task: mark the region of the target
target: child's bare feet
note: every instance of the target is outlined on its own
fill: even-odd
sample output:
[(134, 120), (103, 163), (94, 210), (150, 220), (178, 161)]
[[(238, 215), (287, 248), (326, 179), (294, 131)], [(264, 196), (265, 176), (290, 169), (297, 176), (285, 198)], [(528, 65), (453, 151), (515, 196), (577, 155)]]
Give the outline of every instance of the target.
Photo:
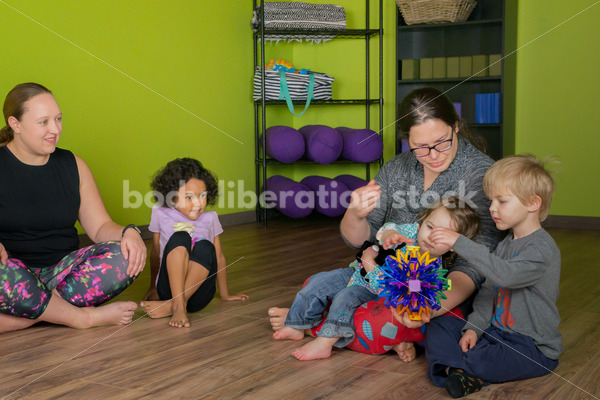
[(284, 327), (278, 330), (273, 333), (273, 338), (277, 340), (289, 339), (290, 340), (297, 340), (295, 341), (302, 340), (304, 337), (305, 332), (302, 328), (302, 330), (289, 327)]
[(416, 358), (416, 348), (412, 342), (403, 342), (393, 346), (392, 349), (396, 351), (401, 361), (406, 362), (410, 362)]
[(299, 360), (311, 360), (329, 358), (331, 355), (333, 345), (339, 338), (318, 337), (301, 347), (293, 351), (291, 354)]
[(148, 315), (151, 318), (162, 318), (167, 317), (173, 315), (173, 307), (172, 300), (167, 300), (163, 301), (141, 301), (140, 305)]
[(270, 322), (273, 330), (277, 331), (284, 328), (284, 324), (288, 313), (290, 308), (284, 308), (272, 307), (267, 311), (270, 317)]
[(171, 319), (169, 323), (170, 326), (178, 328), (186, 327), (187, 328), (191, 326), (191, 325), (187, 316), (187, 312), (185, 306), (178, 304), (174, 304), (172, 308), (173, 308), (173, 314)]

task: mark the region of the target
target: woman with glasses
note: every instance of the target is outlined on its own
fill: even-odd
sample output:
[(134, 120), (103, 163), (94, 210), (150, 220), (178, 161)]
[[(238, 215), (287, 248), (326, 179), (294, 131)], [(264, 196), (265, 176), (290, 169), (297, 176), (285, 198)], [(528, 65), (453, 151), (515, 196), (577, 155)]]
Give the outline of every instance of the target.
[[(368, 185), (356, 190), (341, 223), (341, 232), (344, 239), (351, 247), (360, 248), (365, 241), (374, 242), (376, 233), (387, 222), (402, 224), (415, 222), (419, 214), (437, 199), (448, 196), (459, 196), (480, 215), (480, 231), (475, 240), (486, 245), (493, 250), (502, 237), (495, 226), (488, 211), (490, 203), (482, 189), (483, 176), (494, 161), (482, 152), (482, 139), (470, 133), (447, 96), (435, 88), (423, 88), (412, 91), (403, 100), (399, 109), (399, 124), (401, 133), (408, 141), (410, 151), (399, 154), (387, 162)], [(388, 323), (377, 324), (377, 319), (393, 320), (387, 310), (381, 311), (379, 301), (367, 302), (367, 308), (373, 308), (375, 312), (355, 314), (356, 340), (347, 347), (367, 353), (382, 354), (394, 348), (403, 360), (414, 358), (414, 345), (395, 346), (403, 341), (402, 326), (389, 327)], [(441, 301), (441, 310), (432, 312), (431, 318), (441, 316), (450, 310), (457, 316), (468, 315), (471, 297), (485, 279), (473, 267), (459, 256), (447, 276), (452, 280), (452, 290), (444, 293), (447, 298)], [(281, 329), (287, 313), (287, 309), (271, 308), (269, 312), (273, 329)], [(410, 321), (407, 315), (397, 315), (394, 310), (394, 318), (407, 328), (417, 328), (430, 320), (427, 316), (423, 316), (423, 321)], [(381, 324), (382, 330), (376, 330)]]

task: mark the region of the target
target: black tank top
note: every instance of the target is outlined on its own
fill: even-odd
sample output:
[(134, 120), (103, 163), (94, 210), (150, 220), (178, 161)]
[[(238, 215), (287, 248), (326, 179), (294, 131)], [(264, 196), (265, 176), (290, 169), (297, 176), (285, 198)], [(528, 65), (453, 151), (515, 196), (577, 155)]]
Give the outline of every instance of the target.
[(54, 265), (66, 255), (78, 248), (79, 244), (77, 231), (74, 226), (77, 221), (80, 203), (79, 176), (75, 157), (70, 151), (56, 148), (45, 165), (37, 166), (25, 164), (18, 160), (6, 146), (1, 146), (0, 151), (0, 241), (12, 257), (22, 260), (29, 267), (46, 267)]

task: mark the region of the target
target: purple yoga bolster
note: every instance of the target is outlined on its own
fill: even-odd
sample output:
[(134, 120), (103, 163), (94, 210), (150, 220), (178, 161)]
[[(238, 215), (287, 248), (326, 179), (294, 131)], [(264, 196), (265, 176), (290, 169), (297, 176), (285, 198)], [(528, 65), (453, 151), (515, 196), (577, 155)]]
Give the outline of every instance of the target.
[(343, 184), (351, 191), (353, 191), (368, 184), (368, 181), (352, 175), (344, 174), (345, 175), (340, 175), (334, 178), (334, 180), (339, 182)]
[[(350, 191), (344, 184), (329, 178), (314, 175), (312, 176), (307, 176), (300, 182), (313, 190), (315, 194), (315, 209), (319, 212), (327, 216), (333, 217), (342, 215), (349, 203), (350, 197), (349, 195)], [(344, 197), (345, 192), (347, 197), (345, 199)]]
[(335, 129), (341, 134), (343, 141), (343, 147), (342, 158), (356, 162), (366, 163), (375, 161), (382, 155), (383, 147), (383, 143), (381, 138), (375, 131), (368, 129), (356, 129), (345, 127), (339, 127)]
[(268, 178), (266, 182), (266, 189), (268, 193), (265, 197), (265, 206), (268, 207), (274, 205), (276, 209), (286, 216), (293, 218), (300, 218), (305, 217), (313, 211), (315, 204), (315, 194), (310, 188), (303, 184), (286, 177), (279, 175), (275, 175)]
[(311, 160), (320, 164), (327, 164), (331, 163), (339, 158), (343, 149), (343, 140), (341, 135), (333, 128), (323, 125), (308, 125), (299, 129), (300, 132), (304, 137), (306, 145), (306, 156)]
[[(289, 163), (297, 161), (304, 155), (305, 149), (305, 143), (304, 138), (300, 132), (292, 127), (284, 126), (273, 126), (266, 129), (266, 154), (270, 157), (284, 163)], [(260, 142), (262, 145), (262, 135)]]

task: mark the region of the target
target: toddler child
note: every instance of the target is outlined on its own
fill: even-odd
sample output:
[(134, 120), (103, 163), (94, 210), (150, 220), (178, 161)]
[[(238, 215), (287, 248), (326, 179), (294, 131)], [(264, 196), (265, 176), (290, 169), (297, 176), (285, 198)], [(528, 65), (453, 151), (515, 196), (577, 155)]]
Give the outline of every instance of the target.
[[(378, 298), (378, 269), (375, 263), (377, 253), (374, 249), (368, 248), (362, 253), (362, 262), (355, 261), (346, 268), (323, 272), (311, 276), (307, 284), (298, 293), (287, 315), (284, 327), (273, 334), (274, 339), (284, 339), (301, 340), (305, 334), (305, 330), (321, 324), (323, 312), (331, 300), (331, 304), (327, 318), (314, 340), (295, 350), (292, 355), (300, 360), (308, 360), (326, 358), (331, 355), (332, 347), (344, 347), (354, 339), (353, 316), (357, 308), (362, 304)], [(420, 215), (419, 223), (405, 225), (385, 224), (378, 233), (377, 237), (384, 248), (403, 242), (418, 245), (435, 258), (450, 252), (449, 246), (433, 244), (429, 238), (430, 231), (438, 226), (454, 229), (472, 238), (478, 230), (478, 215), (463, 201), (455, 196), (439, 200), (433, 204)], [(409, 361), (415, 357), (404, 357), (399, 354), (403, 360)], [(403, 346), (402, 351), (407, 351)]]
[(215, 203), (218, 192), (217, 180), (199, 161), (189, 158), (182, 158), (171, 161), (161, 170), (157, 172), (151, 184), (159, 205), (153, 207), (149, 229), (153, 233), (153, 245), (150, 256), (151, 272), (151, 282), (150, 287), (141, 305), (151, 318), (171, 317), (169, 325), (175, 327), (189, 327), (190, 323), (186, 313), (202, 310), (213, 298), (218, 284), (221, 300), (245, 300), (249, 297), (244, 294), (229, 294), (227, 286), (226, 261), (222, 251), (219, 236), (223, 231), (216, 211), (205, 211), (205, 207)]
[(435, 228), (430, 237), (434, 243), (451, 247), (484, 275), (487, 279), (474, 300), (473, 309), (466, 322), (456, 318), (437, 317), (428, 324), (426, 335), (426, 354), (430, 365), (429, 374), (436, 385), (444, 387), (453, 398), (465, 396), (492, 382), (503, 382), (542, 376), (556, 368), (562, 348), (561, 335), (558, 329), (560, 318), (556, 304), (558, 297), (561, 259), (559, 249), (549, 234), (541, 227), (541, 223), (547, 216), (554, 189), (553, 179), (540, 162), (531, 155), (518, 155), (505, 158), (492, 165), (484, 177), (484, 191), (491, 200), (490, 213), (499, 230), (513, 230), (490, 255), (488, 248), (444, 227)]

